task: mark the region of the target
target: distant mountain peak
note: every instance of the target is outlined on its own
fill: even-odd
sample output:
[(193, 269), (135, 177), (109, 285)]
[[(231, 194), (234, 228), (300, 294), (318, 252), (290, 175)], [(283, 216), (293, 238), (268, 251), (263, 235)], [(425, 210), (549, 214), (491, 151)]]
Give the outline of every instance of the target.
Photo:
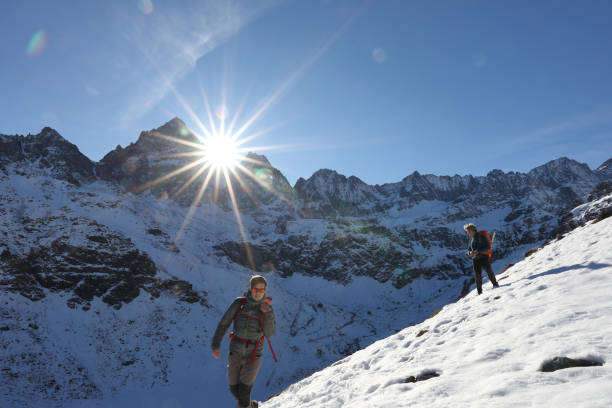
[(18, 163), (21, 168), (26, 168), (34, 174), (47, 174), (75, 185), (80, 185), (81, 182), (95, 180), (94, 166), (93, 162), (80, 152), (77, 146), (69, 142), (54, 129), (50, 127), (44, 127), (38, 134), (23, 136), (16, 135), (0, 138), (0, 163)]
[(334, 176), (339, 176), (344, 179), (347, 178), (343, 175), (334, 170), (325, 168), (324, 168), (317, 170), (311, 177), (311, 179), (315, 178), (324, 177)]
[(186, 132), (191, 133), (193, 132), (189, 129), (188, 129), (184, 121), (177, 117), (174, 118), (167, 122), (163, 125), (153, 130), (164, 133), (167, 132), (173, 134), (177, 134), (179, 135)]
[(506, 173), (500, 169), (493, 169), (487, 173), (487, 177), (502, 177), (506, 175)]
[(47, 126), (48, 127), (44, 127), (38, 135), (41, 136), (47, 136), (63, 138), (56, 130), (52, 128)]
[(612, 158), (610, 158), (599, 166), (596, 170), (597, 173), (601, 175), (600, 176), (603, 180), (610, 179), (612, 178)]
[[(249, 166), (252, 167), (256, 167), (260, 166), (273, 168), (273, 167), (265, 155), (260, 155), (253, 152), (249, 152), (246, 156), (247, 159), (251, 159), (246, 161)], [(256, 161), (258, 163), (253, 163), (252, 161)]]
[(612, 169), (612, 158), (610, 158), (599, 166), (596, 170), (599, 171), (606, 171), (604, 170), (611, 171)]
[(535, 171), (539, 169), (549, 169), (560, 168), (579, 167), (583, 167), (589, 169), (585, 163), (581, 163), (575, 160), (565, 157), (561, 157), (551, 160), (544, 164), (533, 169), (532, 171)]

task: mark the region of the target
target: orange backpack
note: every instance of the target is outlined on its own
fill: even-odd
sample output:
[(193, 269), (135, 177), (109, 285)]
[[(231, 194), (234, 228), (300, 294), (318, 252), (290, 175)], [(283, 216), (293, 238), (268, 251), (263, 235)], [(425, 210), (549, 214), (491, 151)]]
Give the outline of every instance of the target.
[(489, 261), (492, 257), (492, 240), (490, 236), (486, 230), (482, 230), (478, 232), (478, 234), (483, 235), (487, 240), (489, 244), (489, 250), (481, 252), (481, 253), (486, 254), (488, 255)]

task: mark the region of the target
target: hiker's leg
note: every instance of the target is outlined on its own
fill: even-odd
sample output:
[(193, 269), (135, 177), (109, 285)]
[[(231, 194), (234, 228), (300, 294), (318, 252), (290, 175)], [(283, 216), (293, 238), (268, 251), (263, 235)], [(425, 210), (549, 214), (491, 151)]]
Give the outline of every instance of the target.
[(228, 359), (228, 372), (227, 372), (230, 391), (234, 397), (238, 400), (239, 398), (239, 384), (241, 365), (241, 360), (240, 356), (230, 352)]
[(240, 383), (239, 386), (239, 398), (238, 400), (239, 406), (244, 407), (250, 407), (251, 405), (251, 400), (250, 396), (251, 396), (252, 385), (247, 385)]
[(230, 391), (231, 393), (238, 402), (239, 398), (239, 385), (237, 384), (233, 385), (230, 385)]
[(240, 394), (239, 402), (241, 406), (249, 406), (251, 399), (250, 400), (251, 391), (262, 362), (262, 356), (260, 355), (255, 357), (252, 364), (250, 355), (243, 358), (242, 367), (240, 374), (239, 394)]
[(485, 258), (485, 259), (482, 264), (490, 280), (494, 287), (498, 287), (499, 286), (491, 266), (490, 262), (488, 258)]
[(256, 356), (251, 365), (251, 359), (250, 355), (245, 357), (244, 356), (242, 367), (240, 374), (239, 382), (246, 385), (253, 385), (255, 381), (257, 375), (262, 363), (262, 356)]
[(473, 261), (473, 265), (474, 273), (476, 284), (478, 294), (482, 294), (482, 277), (481, 275), (482, 271), (482, 267), (478, 259), (474, 259)]

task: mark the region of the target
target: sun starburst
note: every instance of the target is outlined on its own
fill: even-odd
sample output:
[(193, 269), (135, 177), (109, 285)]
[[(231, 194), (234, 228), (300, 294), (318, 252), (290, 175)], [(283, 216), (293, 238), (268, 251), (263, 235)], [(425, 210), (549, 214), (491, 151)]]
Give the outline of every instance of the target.
[[(280, 199), (290, 206), (296, 208), (289, 198), (275, 189), (272, 178), (259, 177), (261, 167), (271, 171), (269, 163), (260, 160), (255, 156), (246, 153), (283, 148), (288, 146), (247, 146), (248, 142), (270, 131), (273, 127), (249, 133), (249, 128), (255, 120), (250, 118), (234, 132), (238, 112), (232, 119), (229, 128), (224, 125), (228, 118), (227, 107), (217, 108), (213, 116), (206, 98), (205, 99), (209, 123), (206, 126), (177, 93), (176, 96), (198, 126), (199, 132), (192, 132), (186, 129), (179, 129), (178, 136), (164, 134), (157, 131), (150, 133), (155, 137), (171, 142), (188, 150), (164, 155), (160, 158), (171, 158), (194, 159), (181, 167), (175, 169), (137, 188), (135, 192), (141, 192), (161, 183), (170, 183), (181, 174), (191, 171), (191, 176), (173, 191), (172, 197), (176, 199), (184, 195), (189, 187), (195, 183), (201, 183), (195, 194), (191, 193), (193, 199), (174, 241), (175, 246), (180, 240), (208, 191), (212, 188), (212, 195), (207, 196), (215, 203), (219, 202), (221, 195), (230, 201), (245, 247), (247, 259), (251, 267), (256, 268), (249, 247), (249, 234), (243, 223), (237, 193), (242, 190), (254, 203), (258, 201), (253, 192), (253, 186), (257, 185)], [(258, 111), (256, 115), (262, 114)]]
[[(184, 129), (180, 137), (155, 133), (153, 135), (175, 143), (192, 148), (194, 151), (177, 153), (170, 156), (183, 158), (194, 157), (193, 161), (140, 187), (136, 192), (141, 192), (163, 182), (166, 182), (191, 169), (194, 173), (173, 193), (173, 198), (179, 198), (193, 184), (201, 180), (200, 187), (194, 195), (190, 206), (174, 241), (175, 247), (181, 238), (210, 186), (214, 183), (212, 199), (215, 203), (219, 201), (221, 182), (225, 185), (224, 197), (229, 197), (236, 218), (250, 267), (256, 269), (249, 247), (249, 234), (243, 223), (234, 181), (243, 192), (255, 202), (252, 186), (256, 185), (274, 195), (296, 211), (301, 212), (300, 208), (292, 202), (290, 197), (275, 189), (273, 172), (269, 163), (260, 161), (256, 156), (247, 156), (247, 152), (267, 151), (292, 146), (274, 146), (246, 147), (247, 143), (270, 131), (272, 128), (249, 133), (253, 125), (292, 85), (299, 77), (313, 65), (316, 60), (329, 49), (356, 18), (358, 13), (352, 16), (294, 72), (273, 92), (266, 99), (262, 100), (255, 112), (238, 126), (238, 119), (244, 105), (244, 99), (226, 127), (226, 122), (229, 118), (229, 111), (226, 106), (225, 86), (220, 105), (213, 111), (210, 107), (206, 94), (200, 82), (208, 120), (208, 125), (204, 124), (201, 119), (174, 86), (171, 81), (167, 80), (168, 89), (173, 93), (178, 102), (197, 126), (196, 130), (193, 134), (197, 140), (186, 140), (185, 136), (191, 132)], [(153, 66), (157, 68), (156, 64), (150, 59)]]
[(241, 161), (242, 157), (234, 139), (222, 134), (220, 135), (215, 135), (204, 140), (202, 147), (202, 153), (205, 163), (210, 163), (211, 170), (223, 170), (232, 169)]

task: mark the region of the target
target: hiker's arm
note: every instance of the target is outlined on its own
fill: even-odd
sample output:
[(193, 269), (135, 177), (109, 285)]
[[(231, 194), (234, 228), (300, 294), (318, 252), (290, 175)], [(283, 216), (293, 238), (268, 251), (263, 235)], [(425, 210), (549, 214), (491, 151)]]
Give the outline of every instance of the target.
[(269, 311), (264, 313), (263, 332), (266, 337), (270, 337), (274, 335), (276, 330), (276, 324), (274, 312), (271, 306)]
[(235, 314), (237, 310), (239, 301), (235, 300), (229, 307), (219, 322), (214, 335), (211, 347), (212, 350), (219, 349), (221, 342), (233, 320)]

